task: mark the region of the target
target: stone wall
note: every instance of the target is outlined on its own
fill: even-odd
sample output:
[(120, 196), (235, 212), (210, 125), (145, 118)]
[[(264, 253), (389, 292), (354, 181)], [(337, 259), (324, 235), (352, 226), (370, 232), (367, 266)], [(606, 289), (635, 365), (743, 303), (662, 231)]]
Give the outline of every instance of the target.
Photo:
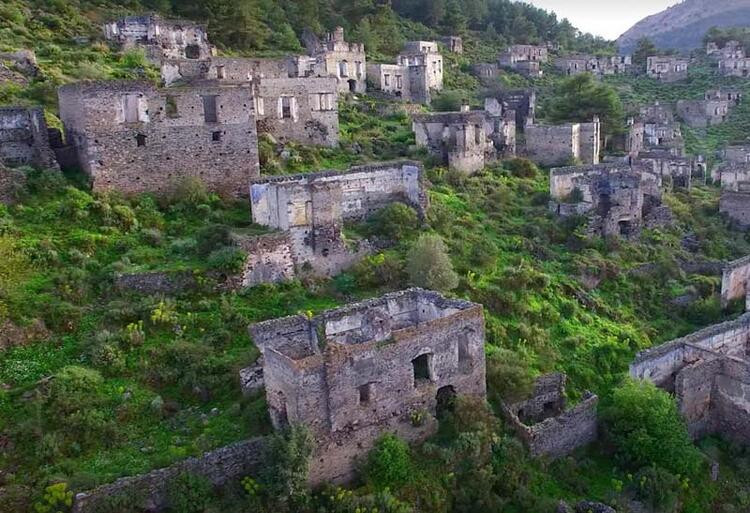
[(187, 459), (168, 467), (137, 476), (121, 478), (114, 482), (76, 495), (72, 509), (73, 513), (96, 513), (102, 511), (157, 511), (162, 510), (169, 505), (169, 494), (172, 481), (182, 474), (189, 473), (205, 478), (217, 487), (241, 480), (244, 476), (256, 476), (267, 464), (266, 452), (267, 440), (262, 438), (255, 438), (208, 452), (200, 457)]
[(728, 263), (724, 267), (722, 271), (721, 301), (724, 308), (732, 301), (738, 299), (745, 299), (748, 294), (748, 281), (750, 278), (750, 255)]
[(130, 273), (116, 275), (114, 283), (115, 289), (121, 292), (131, 292), (144, 295), (151, 295), (162, 294), (171, 295), (180, 294), (193, 289), (197, 288), (197, 282), (192, 271), (176, 271), (172, 272), (162, 271), (150, 271), (152, 272)]
[(247, 197), (250, 179), (259, 176), (259, 166), (252, 89), (241, 87), (202, 86), (158, 89), (146, 82), (132, 81), (84, 82), (59, 88), (60, 116), (65, 126), (67, 143), (75, 147), (81, 168), (88, 174), (96, 191), (112, 189), (128, 194), (150, 192), (163, 195), (171, 193), (180, 181), (189, 178), (201, 179), (209, 190), (230, 196)]
[(676, 104), (676, 109), (678, 114), (687, 125), (696, 128), (703, 128), (719, 124), (724, 122), (729, 114), (730, 106), (734, 103), (726, 100), (707, 100), (679, 100)]
[(220, 57), (214, 56), (204, 60), (176, 59), (162, 61), (161, 67), (162, 79), (167, 86), (179, 82), (194, 82), (198, 80), (215, 80), (223, 84), (247, 84), (267, 78), (289, 78), (293, 64), (287, 59), (271, 59)]
[(557, 125), (549, 125), (527, 124), (525, 128), (525, 154), (531, 160), (540, 165), (545, 166), (567, 165), (572, 163), (580, 154), (580, 128), (579, 124)]
[(598, 397), (586, 392), (582, 402), (565, 411), (565, 384), (566, 378), (564, 374), (553, 374), (540, 377), (536, 382), (533, 394), (529, 399), (510, 405), (503, 405), (504, 416), (528, 448), (532, 456), (547, 456), (553, 458), (558, 458), (569, 454), (578, 448), (595, 441), (598, 435), (598, 424), (597, 413)]
[(266, 394), (274, 425), (279, 428), (291, 423), (301, 423), (309, 428), (317, 442), (309, 476), (315, 485), (323, 481), (344, 482), (353, 478), (357, 459), (365, 455), (382, 432), (394, 432), (409, 441), (421, 441), (435, 431), (437, 410), (457, 394), (485, 398), (484, 320), (481, 305), (446, 298), (436, 293), (414, 288), (322, 313), (317, 317), (295, 316), (254, 324), (250, 329), (253, 340), (263, 353)]
[(339, 137), (338, 103), (337, 84), (334, 78), (278, 78), (274, 79), (262, 79), (257, 88), (258, 105), (257, 112), (259, 133), (269, 133), (282, 142), (292, 141), (303, 144), (334, 147), (338, 145)]
[(49, 142), (47, 127), (42, 109), (38, 108), (32, 108), (10, 107), (11, 108), (0, 108), (0, 162), (11, 167), (28, 165), (34, 167), (60, 170)]
[(743, 192), (735, 192), (724, 190), (721, 194), (719, 208), (720, 213), (724, 214), (739, 227), (743, 229), (750, 227), (750, 194)]
[(11, 205), (15, 203), (18, 199), (19, 194), (26, 182), (26, 174), (21, 170), (12, 169), (5, 167), (0, 161), (0, 203)]
[(684, 58), (668, 56), (653, 56), (647, 58), (647, 77), (657, 79), (663, 82), (674, 82), (686, 79), (688, 75), (689, 60)]
[(336, 79), (338, 93), (362, 93), (366, 92), (367, 68), (365, 48), (363, 44), (345, 41), (344, 28), (336, 27), (334, 31), (326, 35), (322, 42), (315, 35), (309, 32), (305, 34), (306, 44), (310, 58), (306, 59), (302, 58), (297, 59), (296, 73), (300, 77), (332, 77)]
[(274, 283), (289, 280), (295, 278), (295, 267), (292, 252), (292, 245), (288, 233), (275, 233), (261, 236), (234, 236), (234, 241), (237, 246), (247, 252), (247, 258), (241, 273), (240, 282), (242, 287), (251, 287), (263, 283)]

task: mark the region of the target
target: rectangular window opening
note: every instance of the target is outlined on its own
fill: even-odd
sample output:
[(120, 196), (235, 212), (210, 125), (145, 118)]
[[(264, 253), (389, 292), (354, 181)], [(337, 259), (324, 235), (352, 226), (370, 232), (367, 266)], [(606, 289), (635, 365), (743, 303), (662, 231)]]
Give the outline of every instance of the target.
[(414, 383), (415, 387), (422, 383), (431, 380), (430, 364), (431, 356), (430, 354), (423, 354), (412, 360)]
[(179, 117), (176, 100), (175, 96), (169, 95), (165, 99), (165, 113), (168, 118), (175, 118)]
[(222, 140), (222, 132), (220, 131), (215, 131), (213, 132), (212, 133), (212, 141), (217, 142)]
[(208, 95), (202, 96), (204, 111), (204, 121), (207, 123), (214, 123), (218, 122), (217, 111), (217, 95)]
[(358, 387), (359, 397), (359, 403), (363, 405), (367, 404), (371, 401), (372, 397), (372, 383), (367, 383), (369, 384), (362, 385)]

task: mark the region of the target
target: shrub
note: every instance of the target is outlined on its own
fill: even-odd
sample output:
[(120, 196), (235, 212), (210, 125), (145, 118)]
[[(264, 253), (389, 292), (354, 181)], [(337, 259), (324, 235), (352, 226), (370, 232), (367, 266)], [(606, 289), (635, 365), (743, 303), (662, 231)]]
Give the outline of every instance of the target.
[(401, 286), (404, 280), (404, 264), (397, 254), (389, 252), (368, 256), (357, 264), (353, 270), (357, 282), (361, 287), (368, 288), (375, 288), (383, 286), (391, 288), (396, 288)]
[(673, 512), (680, 494), (680, 482), (678, 478), (669, 472), (659, 467), (652, 466), (641, 469), (635, 477), (634, 487), (639, 498), (647, 503), (656, 511), (667, 513)]
[(650, 382), (629, 380), (613, 392), (611, 405), (602, 412), (608, 438), (612, 444), (616, 455), (624, 464), (636, 469), (656, 465), (675, 474), (693, 477), (700, 467), (700, 454), (692, 443), (674, 400), (668, 393), (659, 389)]
[(116, 343), (101, 343), (96, 345), (91, 349), (90, 354), (91, 363), (96, 367), (106, 374), (113, 375), (122, 372), (125, 368), (125, 356)]
[(177, 182), (172, 198), (174, 202), (193, 207), (209, 202), (209, 194), (203, 181), (196, 177), (187, 177)]
[(101, 402), (101, 395), (100, 388), (103, 383), (103, 379), (100, 373), (94, 370), (78, 366), (68, 366), (59, 371), (49, 383), (48, 393), (50, 413), (55, 416), (60, 416), (93, 406)]
[(308, 501), (307, 484), (310, 457), (312, 453), (313, 441), (308, 431), (300, 425), (295, 425), (282, 435), (277, 433), (271, 437), (268, 449), (267, 461), (272, 462), (266, 469), (263, 479), (264, 488), (268, 490), (270, 496), (275, 498), (281, 507), (290, 507), (292, 511), (296, 511)]
[(405, 484), (410, 478), (412, 471), (412, 464), (408, 444), (392, 434), (388, 433), (381, 436), (376, 442), (368, 456), (364, 473), (366, 478), (377, 490), (392, 489), (397, 489)]
[(419, 224), (419, 219), (416, 211), (411, 207), (403, 203), (397, 202), (389, 205), (377, 212), (372, 219), (372, 224), (377, 233), (394, 240), (400, 240), (418, 228)]
[(487, 385), (490, 399), (496, 404), (503, 401), (509, 404), (521, 400), (531, 392), (533, 387), (533, 379), (528, 370), (528, 366), (523, 362), (515, 352), (502, 349), (488, 352), (487, 359)]
[(174, 478), (168, 487), (168, 498), (170, 509), (175, 512), (186, 513), (203, 513), (210, 504), (213, 496), (211, 483), (205, 478), (191, 473), (182, 473)]
[(439, 236), (432, 234), (424, 234), (413, 244), (407, 255), (407, 262), (406, 269), (411, 283), (416, 286), (439, 291), (450, 291), (458, 286), (458, 276), (455, 272), (448, 256), (445, 244)]
[(515, 177), (533, 179), (538, 177), (539, 173), (538, 167), (530, 160), (523, 158), (515, 158), (504, 163), (504, 165)]
[(465, 91), (455, 90), (444, 90), (432, 100), (432, 108), (436, 111), (446, 112), (451, 111), (458, 111), (469, 96)]
[(196, 251), (201, 256), (207, 256), (216, 250), (231, 244), (231, 233), (228, 226), (220, 224), (214, 224), (201, 228), (196, 235)]
[(73, 493), (69, 491), (66, 483), (62, 482), (47, 486), (41, 500), (33, 505), (35, 513), (55, 513), (67, 510), (72, 506), (73, 498)]
[(212, 252), (208, 257), (207, 264), (209, 268), (234, 273), (241, 271), (244, 265), (247, 255), (242, 249), (235, 247), (227, 246)]

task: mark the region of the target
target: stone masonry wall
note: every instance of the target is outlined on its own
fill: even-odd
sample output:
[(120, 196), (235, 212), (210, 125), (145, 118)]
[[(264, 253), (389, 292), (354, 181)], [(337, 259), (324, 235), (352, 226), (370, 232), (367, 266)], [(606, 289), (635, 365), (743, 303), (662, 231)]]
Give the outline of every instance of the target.
[(726, 307), (732, 301), (738, 299), (746, 299), (748, 292), (748, 281), (750, 278), (750, 255), (740, 259), (727, 263), (722, 272), (722, 277), (721, 298), (722, 306)]
[(720, 213), (724, 214), (741, 228), (745, 229), (750, 227), (750, 193), (728, 191), (724, 190), (721, 194), (719, 208)]
[(60, 115), (65, 125), (67, 143), (75, 147), (81, 167), (92, 180), (94, 190), (115, 189), (127, 194), (146, 192), (169, 194), (181, 180), (192, 177), (202, 180), (209, 190), (236, 197), (247, 197), (250, 179), (259, 175), (259, 167), (252, 91), (248, 88), (210, 86), (158, 89), (145, 82), (122, 81), (118, 82), (84, 82), (59, 88)]
[(11, 108), (0, 108), (0, 162), (12, 167), (25, 165), (49, 169), (60, 169), (49, 143), (47, 127), (42, 109), (38, 108)]
[(295, 267), (292, 255), (291, 241), (287, 233), (274, 233), (272, 234), (249, 237), (234, 237), (236, 244), (248, 254), (241, 276), (241, 286), (250, 287), (263, 283), (273, 283), (293, 279), (295, 275)]
[(567, 165), (580, 156), (580, 125), (572, 124), (555, 126), (547, 125), (527, 124), (525, 128), (525, 152), (528, 158), (538, 164), (544, 166)]
[[(266, 465), (265, 457), (267, 442), (264, 438), (254, 438), (209, 452), (200, 457), (187, 459), (168, 467), (137, 476), (122, 478), (114, 482), (77, 495), (72, 508), (73, 513), (95, 513), (99, 511), (116, 511), (131, 510), (158, 511), (168, 506), (170, 483), (182, 473), (194, 474), (207, 479), (215, 486), (221, 486), (249, 475), (257, 475)], [(122, 504), (123, 501), (136, 503), (129, 507)]]

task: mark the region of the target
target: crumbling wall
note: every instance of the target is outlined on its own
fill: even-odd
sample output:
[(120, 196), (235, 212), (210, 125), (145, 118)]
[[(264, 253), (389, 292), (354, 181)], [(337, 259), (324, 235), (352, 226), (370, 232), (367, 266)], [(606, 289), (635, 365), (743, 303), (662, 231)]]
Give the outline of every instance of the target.
[(267, 440), (263, 438), (255, 438), (205, 453), (203, 456), (185, 460), (168, 467), (137, 476), (121, 478), (114, 482), (76, 495), (72, 509), (73, 513), (94, 513), (104, 510), (143, 510), (148, 511), (161, 510), (168, 506), (170, 489), (174, 480), (182, 474), (189, 473), (205, 478), (218, 487), (241, 479), (246, 476), (257, 476), (260, 471), (267, 466)]
[(241, 286), (250, 287), (263, 283), (273, 283), (293, 279), (295, 275), (295, 268), (292, 253), (292, 245), (288, 233), (275, 233), (261, 236), (234, 236), (235, 243), (248, 254), (241, 275)]
[(85, 82), (64, 86), (59, 89), (60, 116), (65, 125), (66, 141), (75, 148), (80, 166), (90, 177), (95, 191), (113, 189), (128, 194), (151, 192), (163, 195), (172, 193), (179, 183), (188, 178), (198, 178), (208, 189), (228, 196), (247, 197), (250, 179), (259, 175), (259, 166), (252, 89), (241, 87), (202, 86), (158, 89), (146, 82), (130, 81)]
[(715, 418), (711, 411), (715, 377), (722, 371), (722, 359), (711, 359), (703, 360), (687, 366), (680, 370), (675, 379), (675, 394), (680, 412), (687, 425), (690, 434), (695, 440), (716, 431)]
[(750, 227), (750, 194), (743, 192), (736, 192), (725, 190), (721, 193), (719, 207), (720, 213), (724, 214), (738, 226), (743, 229)]
[(580, 128), (579, 157), (582, 163), (587, 164), (598, 164), (600, 161), (601, 137), (601, 125), (599, 119), (595, 118), (592, 123), (581, 123)]
[(580, 156), (580, 125), (576, 124), (556, 125), (549, 125), (527, 124), (525, 128), (525, 153), (528, 158), (538, 164), (544, 166), (568, 165)]
[(42, 109), (38, 108), (29, 108), (11, 107), (9, 108), (0, 108), (0, 162), (11, 167), (27, 165), (42, 168), (60, 170), (49, 142), (47, 127)]
[(745, 299), (748, 294), (748, 281), (750, 278), (750, 255), (740, 259), (727, 263), (722, 270), (722, 277), (721, 298), (722, 306), (725, 307), (732, 301), (738, 299)]
[(725, 121), (729, 113), (730, 102), (725, 100), (707, 100), (679, 100), (676, 105), (676, 109), (679, 116), (690, 126), (696, 128), (703, 128), (721, 123)]
[(714, 419), (714, 432), (719, 433), (730, 440), (744, 444), (750, 443), (750, 396), (750, 363), (745, 360), (734, 358), (723, 358), (722, 363), (722, 370), (715, 380), (712, 402), (712, 415)]

